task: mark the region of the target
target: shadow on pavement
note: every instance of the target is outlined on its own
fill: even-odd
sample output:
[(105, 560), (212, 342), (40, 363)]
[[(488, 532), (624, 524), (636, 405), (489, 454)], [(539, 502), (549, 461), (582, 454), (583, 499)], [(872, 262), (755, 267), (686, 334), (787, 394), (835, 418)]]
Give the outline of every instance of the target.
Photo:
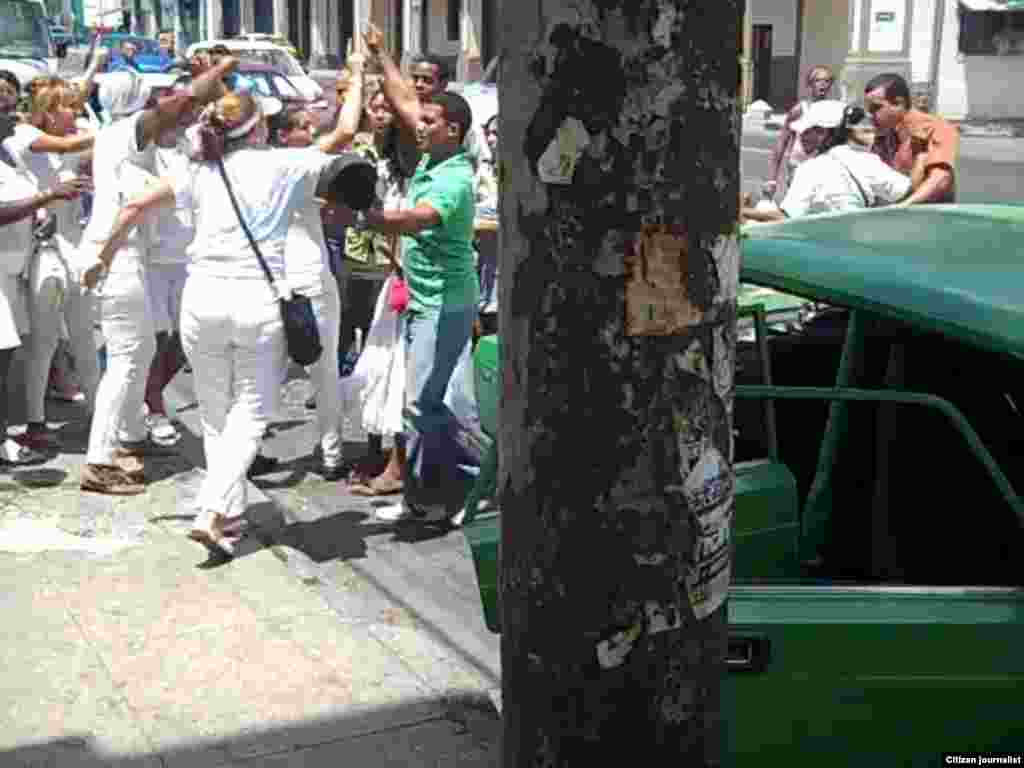
[[(486, 768), (500, 766), (501, 720), (492, 702), (484, 694), (454, 691), (444, 696), (403, 702), (387, 707), (362, 709), (333, 718), (313, 719), (287, 724), (265, 724), (232, 733), (157, 750), (147, 754), (123, 755), (109, 753), (89, 733), (69, 734), (61, 739), (0, 750), (0, 767), (17, 768), (47, 766), (87, 768), (189, 768), (200, 765), (212, 768), (272, 767), (281, 768), (335, 768), (343, 765), (376, 768), (391, 766), (460, 766), (464, 768)], [(135, 720), (139, 729), (145, 733), (149, 724), (142, 718)]]

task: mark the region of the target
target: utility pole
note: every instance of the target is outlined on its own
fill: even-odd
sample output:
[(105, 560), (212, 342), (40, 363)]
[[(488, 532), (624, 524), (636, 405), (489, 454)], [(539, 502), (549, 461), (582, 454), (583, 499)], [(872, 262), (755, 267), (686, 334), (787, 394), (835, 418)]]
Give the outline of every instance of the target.
[(743, 0), (540, 0), (505, 4), (501, 20), (501, 335), (503, 374), (500, 449), (502, 665), (505, 768), (593, 765), (631, 745), (642, 766), (716, 766), (721, 759), (720, 687), (727, 646), (725, 600), (730, 572), (733, 483), (731, 422), (738, 272), (739, 120), (737, 99)]

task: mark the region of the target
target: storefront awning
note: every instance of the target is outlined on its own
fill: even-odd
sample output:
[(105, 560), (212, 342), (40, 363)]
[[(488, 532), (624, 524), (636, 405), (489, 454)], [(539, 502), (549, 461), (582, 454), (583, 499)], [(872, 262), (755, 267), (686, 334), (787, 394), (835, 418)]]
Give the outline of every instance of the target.
[(1024, 11), (1024, 0), (960, 0), (960, 4), (968, 11), (993, 12)]

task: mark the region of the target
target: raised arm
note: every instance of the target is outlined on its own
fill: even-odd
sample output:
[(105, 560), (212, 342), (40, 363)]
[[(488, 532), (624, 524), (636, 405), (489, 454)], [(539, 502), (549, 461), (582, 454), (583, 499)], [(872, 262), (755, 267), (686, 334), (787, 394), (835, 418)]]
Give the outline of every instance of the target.
[(218, 99), (226, 92), (223, 79), (238, 67), (238, 58), (226, 57), (194, 80), (187, 91), (176, 92), (159, 100), (157, 106), (146, 109), (137, 125), (137, 146), (144, 149), (163, 133), (176, 125), (183, 111), (192, 103), (201, 106)]
[(415, 133), (420, 120), (420, 103), (415, 91), (404, 77), (391, 57), (384, 49), (384, 35), (371, 21), (366, 28), (365, 41), (367, 49), (380, 65), (383, 73), (383, 90), (386, 97), (395, 109), (396, 116), (408, 131)]
[(331, 133), (324, 136), (318, 140), (318, 147), (325, 153), (333, 154), (343, 151), (352, 141), (358, 130), (363, 111), (363, 94), (365, 63), (365, 56), (358, 52), (349, 54), (347, 66), (351, 73), (351, 82), (344, 103), (339, 111), (337, 124)]
[[(91, 93), (96, 74), (102, 69), (109, 57), (109, 53), (105, 48), (101, 48), (92, 56), (92, 48), (90, 51), (89, 65), (83, 77), (78, 84), (81, 89), (82, 97), (83, 102), (87, 101)], [(98, 37), (93, 40), (92, 46), (95, 47)]]

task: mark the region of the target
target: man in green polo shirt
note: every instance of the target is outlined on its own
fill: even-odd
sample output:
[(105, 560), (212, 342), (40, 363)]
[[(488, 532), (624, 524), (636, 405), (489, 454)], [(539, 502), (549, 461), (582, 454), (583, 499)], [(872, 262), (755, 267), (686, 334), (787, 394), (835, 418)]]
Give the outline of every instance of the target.
[(423, 157), (410, 183), (404, 210), (374, 210), (356, 215), (355, 226), (391, 234), (402, 234), (402, 264), (410, 295), (406, 318), (406, 419), (407, 461), (404, 481), (405, 503), (376, 514), (385, 519), (441, 520), (458, 513), (467, 484), (457, 467), (465, 458), (456, 440), (457, 422), (443, 400), (460, 355), (470, 339), (479, 293), (473, 247), (475, 210), (475, 174), (461, 144), (472, 125), (471, 108), (461, 96), (450, 92), (437, 94), (421, 106), (416, 140)]

